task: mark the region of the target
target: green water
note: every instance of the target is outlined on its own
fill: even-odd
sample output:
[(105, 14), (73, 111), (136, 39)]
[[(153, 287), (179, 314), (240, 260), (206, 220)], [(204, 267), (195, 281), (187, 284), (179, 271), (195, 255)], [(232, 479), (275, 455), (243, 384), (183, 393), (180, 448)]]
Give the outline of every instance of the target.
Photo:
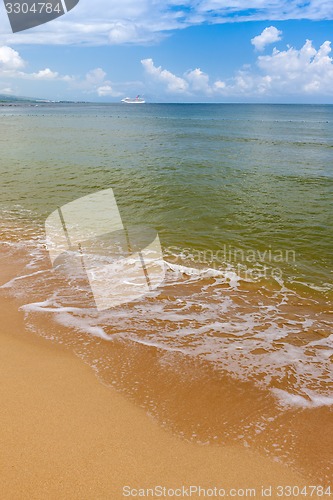
[(0, 168), (2, 183), (0, 201), (3, 209), (12, 210), (29, 209), (41, 222), (57, 207), (84, 195), (108, 187), (113, 188), (125, 225), (147, 224), (158, 230), (164, 248), (172, 247), (174, 251), (208, 250), (214, 252), (231, 251), (233, 261), (236, 249), (247, 254), (256, 252), (295, 256), (278, 263), (288, 278), (327, 289), (332, 279), (332, 252), (333, 234), (332, 211), (333, 187), (333, 106), (269, 105), (148, 105), (137, 107), (122, 105), (42, 105), (35, 107), (3, 108), (1, 119), (1, 151)]

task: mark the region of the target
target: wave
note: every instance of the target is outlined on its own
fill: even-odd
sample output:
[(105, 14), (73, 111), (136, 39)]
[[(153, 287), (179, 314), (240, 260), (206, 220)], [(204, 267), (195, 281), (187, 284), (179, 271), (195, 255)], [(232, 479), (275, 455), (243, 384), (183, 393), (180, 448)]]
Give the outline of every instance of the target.
[[(272, 277), (257, 280), (247, 279), (237, 274), (236, 269), (229, 265), (222, 269), (194, 266), (189, 253), (185, 256), (181, 249), (175, 254), (167, 253), (165, 257), (166, 276), (163, 285), (138, 300), (101, 312), (96, 310), (88, 281), (78, 274), (75, 268), (60, 266), (52, 269), (42, 240), (38, 240), (33, 233), (29, 233), (30, 239), (13, 240), (1, 255), (8, 260), (11, 254), (15, 259), (20, 258), (24, 264), (22, 271), (0, 286), (1, 293), (9, 294), (17, 299), (31, 329), (42, 335), (57, 338), (52, 332), (59, 324), (70, 330), (73, 336), (82, 334), (111, 343), (115, 338), (169, 352), (177, 352), (193, 358), (204, 359), (235, 380), (250, 381), (260, 388), (270, 391), (283, 406), (310, 407), (330, 405), (333, 395), (329, 388), (333, 381), (331, 365), (333, 353), (330, 311), (325, 286), (322, 299), (316, 287), (309, 284), (304, 294), (304, 283), (299, 290), (282, 278)], [(39, 326), (40, 318), (50, 318), (53, 327), (48, 326), (47, 333)]]

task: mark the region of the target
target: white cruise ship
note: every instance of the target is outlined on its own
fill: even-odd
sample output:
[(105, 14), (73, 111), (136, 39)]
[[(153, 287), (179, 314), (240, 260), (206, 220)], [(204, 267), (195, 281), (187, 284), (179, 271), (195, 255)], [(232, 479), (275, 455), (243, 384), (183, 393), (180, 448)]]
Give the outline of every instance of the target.
[(145, 102), (145, 100), (138, 95), (134, 98), (127, 97), (121, 100), (121, 102), (127, 103), (130, 104), (144, 104)]

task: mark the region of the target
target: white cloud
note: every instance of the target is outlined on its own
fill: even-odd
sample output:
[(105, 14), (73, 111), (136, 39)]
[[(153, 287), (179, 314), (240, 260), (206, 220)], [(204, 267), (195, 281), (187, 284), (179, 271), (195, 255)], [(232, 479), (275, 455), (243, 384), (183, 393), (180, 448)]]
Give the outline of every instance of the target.
[(219, 92), (220, 91), (225, 89), (226, 87), (226, 83), (223, 81), (222, 81), (219, 80), (214, 83), (214, 90)]
[(109, 32), (109, 40), (111, 44), (121, 44), (130, 42), (133, 40), (137, 40), (138, 36), (138, 31), (136, 25), (133, 23), (116, 22), (111, 28)]
[(118, 97), (123, 94), (116, 91), (109, 85), (104, 85), (97, 88), (97, 93), (99, 97), (105, 97), (107, 96)]
[(59, 75), (57, 72), (54, 72), (48, 68), (46, 68), (46, 69), (38, 71), (37, 73), (33, 73), (31, 76), (36, 79), (43, 80), (51, 80), (58, 79)]
[(85, 79), (85, 83), (89, 86), (93, 86), (98, 85), (104, 82), (105, 82), (106, 72), (101, 68), (96, 68), (92, 70), (91, 70), (86, 74)]
[(209, 77), (206, 73), (202, 72), (200, 68), (197, 68), (193, 70), (186, 73), (185, 77), (189, 84), (192, 91), (196, 92), (200, 92), (205, 95), (209, 95), (212, 91), (209, 82)]
[(123, 20), (110, 24), (108, 37), (110, 45), (132, 44), (130, 43), (142, 44), (146, 44), (153, 41), (158, 41), (161, 37), (158, 32), (150, 31), (147, 26), (137, 24), (133, 22), (127, 20)]
[(205, 73), (199, 68), (185, 72), (182, 77), (176, 75), (160, 66), (156, 67), (152, 59), (146, 59), (141, 61), (147, 75), (155, 81), (159, 82), (162, 86), (161, 90), (165, 89), (169, 94), (180, 94), (186, 96), (193, 96), (198, 95), (210, 97), (219, 94), (221, 90), (224, 90), (226, 86), (225, 82), (218, 80), (211, 85), (209, 75)]
[(325, 95), (333, 95), (333, 60), (330, 56), (331, 50), (331, 41), (325, 41), (317, 51), (311, 41), (307, 40), (303, 47), (298, 50), (292, 47), (284, 51), (279, 51), (275, 48), (271, 55), (258, 57), (258, 67), (270, 77), (270, 87), (276, 90), (294, 94), (301, 93), (321, 93)]
[(2, 46), (0, 49), (0, 71), (7, 71), (17, 70), (25, 66), (25, 63), (17, 51), (8, 46)]
[(14, 93), (14, 90), (10, 87), (6, 87), (4, 88), (0, 88), (0, 93), (5, 94), (9, 94), (9, 95)]
[(58, 72), (52, 71), (49, 67), (34, 73), (24, 73), (20, 72), (17, 76), (22, 78), (39, 80), (50, 81), (60, 81), (71, 82), (73, 79), (73, 77), (67, 75), (61, 76)]
[(48, 45), (71, 44), (76, 45), (83, 44), (98, 45), (134, 43), (146, 44), (158, 41), (173, 30), (185, 28), (192, 25), (207, 23), (217, 23), (238, 22), (252, 20), (263, 20), (310, 19), (314, 20), (327, 19), (333, 19), (333, 2), (329, 0), (310, 0), (304, 3), (297, 0), (248, 0), (245, 5), (244, 0), (166, 0), (165, 2), (153, 0), (93, 0), (80, 0), (79, 4), (67, 14), (49, 23), (24, 32), (13, 35), (2, 2), (0, 4), (0, 43), (7, 45), (20, 44), (43, 44)]
[(186, 92), (188, 88), (188, 84), (184, 78), (178, 77), (171, 72), (167, 70), (160, 67), (155, 67), (153, 60), (149, 58), (149, 59), (140, 60), (147, 74), (153, 77), (155, 80), (160, 82), (165, 85), (167, 91), (173, 93), (182, 93)]
[(278, 30), (276, 27), (272, 26), (265, 28), (260, 35), (257, 36), (252, 39), (251, 42), (254, 45), (257, 50), (261, 51), (269, 44), (274, 43), (281, 40), (282, 31)]

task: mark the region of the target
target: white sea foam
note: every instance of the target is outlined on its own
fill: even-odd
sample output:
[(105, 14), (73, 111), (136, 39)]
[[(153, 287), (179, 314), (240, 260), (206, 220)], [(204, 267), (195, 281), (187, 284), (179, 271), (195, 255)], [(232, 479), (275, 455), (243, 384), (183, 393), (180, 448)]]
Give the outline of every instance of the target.
[(166, 267), (176, 273), (180, 275), (186, 275), (196, 277), (225, 277), (225, 271), (208, 268), (204, 269), (201, 269), (183, 265), (171, 263), (165, 260)]
[(42, 274), (49, 271), (41, 270), (33, 273), (22, 275), (15, 277), (4, 284), (0, 286), (0, 290), (2, 288), (10, 288), (18, 281), (23, 280), (27, 278), (30, 278), (37, 275)]
[(103, 328), (99, 326), (91, 326), (82, 318), (68, 314), (70, 311), (59, 310), (55, 317), (55, 321), (62, 325), (66, 327), (74, 328), (74, 329), (95, 337), (97, 337), (108, 341), (112, 340), (113, 336), (106, 334)]
[(298, 394), (292, 394), (284, 390), (280, 389), (272, 389), (272, 393), (276, 396), (280, 404), (285, 407), (314, 408), (325, 406), (329, 406), (333, 405), (333, 396), (326, 396), (317, 394), (313, 391), (307, 390), (304, 391), (307, 396), (303, 396)]
[[(45, 267), (46, 252), (34, 242), (29, 250), (31, 258), (26, 268), (35, 272), (25, 272), (2, 285), (2, 289), (27, 301), (21, 308), (30, 324), (41, 314), (48, 314), (56, 323), (77, 332), (109, 342), (116, 337), (171, 352), (177, 352), (207, 360), (237, 380), (252, 381), (258, 386), (271, 390), (283, 406), (311, 408), (322, 405), (332, 405), (332, 397), (328, 391), (329, 384), (333, 383), (333, 377), (331, 361), (333, 353), (333, 335), (329, 335), (330, 327), (329, 318), (314, 314), (308, 306), (309, 300), (298, 296), (281, 280), (266, 293), (264, 282), (260, 288), (244, 286), (244, 280), (233, 270), (199, 269), (191, 266), (166, 262), (167, 271), (164, 285), (148, 296), (129, 304), (99, 313), (90, 305), (85, 307), (81, 297), (87, 298), (89, 291), (86, 284), (76, 281), (76, 272), (59, 274), (57, 270), (39, 268), (41, 261)], [(284, 391), (275, 388), (283, 380), (288, 380), (288, 388)], [(308, 343), (304, 336), (308, 331), (310, 335)], [(301, 335), (302, 343), (294, 342)]]
[(67, 307), (61, 306), (54, 302), (53, 298), (45, 301), (40, 302), (36, 302), (22, 305), (20, 308), (23, 311), (27, 313), (31, 312), (35, 312), (61, 313), (65, 312), (68, 313), (81, 313), (82, 309), (75, 307)]

